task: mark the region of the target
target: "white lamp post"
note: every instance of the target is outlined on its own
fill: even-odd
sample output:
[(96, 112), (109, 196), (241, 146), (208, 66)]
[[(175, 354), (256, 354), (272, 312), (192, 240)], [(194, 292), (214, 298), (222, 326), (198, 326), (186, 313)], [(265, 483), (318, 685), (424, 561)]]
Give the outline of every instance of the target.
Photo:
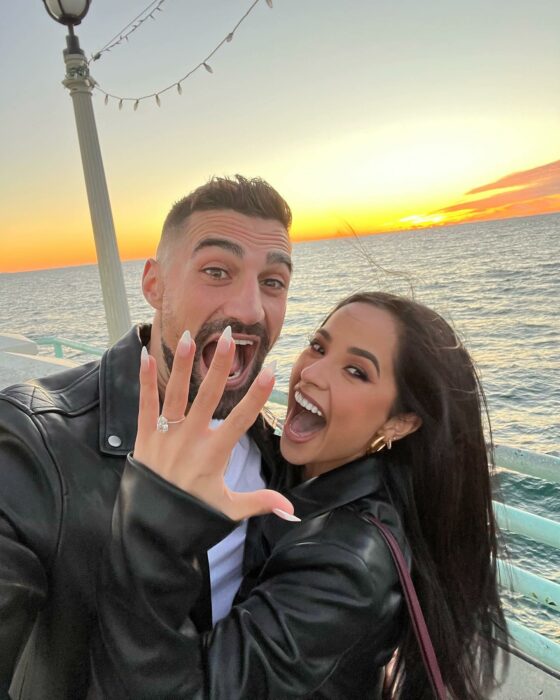
[(110, 344), (115, 343), (130, 327), (131, 323), (110, 203), (92, 104), (92, 89), (95, 83), (89, 74), (88, 64), (73, 29), (87, 13), (91, 0), (43, 0), (49, 16), (68, 27), (67, 48), (63, 53), (66, 69), (66, 74), (63, 84), (69, 91), (72, 98), (96, 249)]

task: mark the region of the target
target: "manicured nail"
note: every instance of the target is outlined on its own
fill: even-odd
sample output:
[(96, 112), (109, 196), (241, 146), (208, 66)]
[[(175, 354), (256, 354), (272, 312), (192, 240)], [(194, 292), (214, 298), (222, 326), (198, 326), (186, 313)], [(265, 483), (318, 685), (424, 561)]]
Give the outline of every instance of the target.
[(227, 326), (223, 331), (218, 341), (216, 351), (221, 354), (226, 354), (229, 350), (231, 342), (232, 336), (231, 326)]
[(277, 366), (277, 361), (273, 361), (262, 368), (258, 378), (258, 383), (262, 386), (266, 386), (275, 375)]
[(143, 346), (141, 352), (141, 367), (142, 369), (146, 369), (149, 365), (149, 358), (148, 351), (146, 347), (147, 346)]
[(280, 518), (290, 522), (301, 522), (300, 518), (281, 509), (275, 508), (272, 512)]
[(181, 351), (186, 355), (190, 349), (191, 343), (192, 343), (190, 331), (189, 330), (185, 330), (181, 337), (179, 341), (179, 345), (181, 346)]

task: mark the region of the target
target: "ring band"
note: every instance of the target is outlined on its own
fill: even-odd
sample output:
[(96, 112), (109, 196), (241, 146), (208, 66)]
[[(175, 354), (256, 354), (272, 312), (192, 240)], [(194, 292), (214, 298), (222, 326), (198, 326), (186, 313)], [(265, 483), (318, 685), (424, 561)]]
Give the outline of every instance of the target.
[(181, 423), (185, 420), (185, 416), (178, 420), (171, 421), (166, 418), (163, 414), (159, 416), (156, 426), (156, 431), (166, 433), (169, 429), (169, 425)]

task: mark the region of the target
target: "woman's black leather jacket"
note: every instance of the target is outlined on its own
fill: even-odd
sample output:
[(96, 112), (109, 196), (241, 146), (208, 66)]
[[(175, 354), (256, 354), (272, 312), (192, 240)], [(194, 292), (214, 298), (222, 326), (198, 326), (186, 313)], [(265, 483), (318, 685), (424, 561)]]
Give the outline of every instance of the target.
[(218, 542), (235, 527), (236, 523), (165, 481), (143, 465), (128, 458), (113, 517), (112, 537), (104, 558), (97, 593), (99, 629), (91, 648), (92, 682), (89, 698), (152, 700), (195, 698), (218, 700), (301, 698), (380, 698), (383, 669), (400, 639), (402, 600), (398, 579), (389, 552), (375, 527), (363, 516), (370, 511), (391, 528), (402, 547), (406, 547), (398, 513), (385, 490), (381, 459), (370, 456), (303, 483), (288, 492), (302, 523), (289, 523), (272, 516), (260, 518), (260, 526), (251, 528), (245, 579), (231, 613), (209, 632), (199, 633), (190, 616), (201, 586), (199, 554)]

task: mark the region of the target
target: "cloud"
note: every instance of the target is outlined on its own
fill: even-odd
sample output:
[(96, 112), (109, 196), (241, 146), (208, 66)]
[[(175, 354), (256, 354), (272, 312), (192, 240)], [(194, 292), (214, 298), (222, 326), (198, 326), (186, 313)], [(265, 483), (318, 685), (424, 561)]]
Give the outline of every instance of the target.
[(475, 188), (466, 193), (468, 195), (476, 194), (482, 192), (505, 188), (529, 186), (538, 184), (555, 183), (557, 187), (560, 187), (560, 160), (528, 170), (516, 172), (506, 176), (492, 183)]
[(493, 182), (476, 187), (465, 193), (466, 198), (487, 192), (489, 196), (461, 201), (438, 210), (433, 213), (446, 215), (447, 219), (466, 221), (491, 218), (505, 218), (513, 216), (526, 216), (560, 210), (560, 160), (537, 167), (509, 174)]

